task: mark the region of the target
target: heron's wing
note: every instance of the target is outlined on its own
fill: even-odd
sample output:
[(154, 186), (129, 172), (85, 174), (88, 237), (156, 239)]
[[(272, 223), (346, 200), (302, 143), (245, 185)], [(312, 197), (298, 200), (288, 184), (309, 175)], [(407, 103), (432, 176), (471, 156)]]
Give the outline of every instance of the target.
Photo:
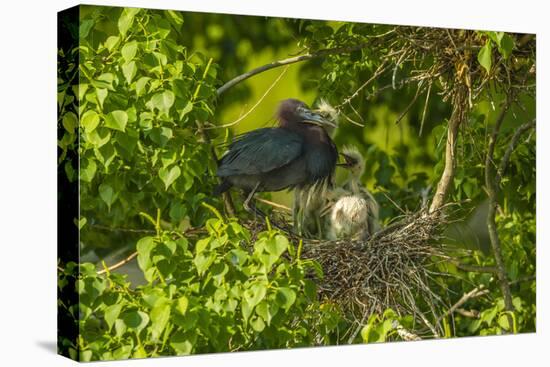
[(281, 167), (289, 163), (293, 160), (300, 156), (303, 146), (303, 138), (299, 135), (295, 133), (284, 129), (276, 128), (261, 128), (239, 136), (236, 139), (230, 146), (228, 151), (220, 160), (217, 175), (221, 177), (236, 175), (253, 175), (265, 173)]

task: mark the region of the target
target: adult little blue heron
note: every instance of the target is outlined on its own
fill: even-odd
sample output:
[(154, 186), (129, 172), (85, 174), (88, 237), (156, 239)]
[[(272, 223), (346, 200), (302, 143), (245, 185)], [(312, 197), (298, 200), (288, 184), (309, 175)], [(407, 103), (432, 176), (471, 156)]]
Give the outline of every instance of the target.
[[(323, 238), (323, 224), (324, 218), (321, 217), (320, 212), (327, 204), (328, 193), (332, 188), (332, 180), (322, 180), (314, 184), (304, 187), (294, 189), (293, 216), (295, 230), (299, 235), (309, 237)], [(339, 115), (338, 111), (324, 99), (320, 99), (316, 104), (313, 111), (334, 123), (338, 126)], [(334, 128), (326, 128), (327, 134), (332, 135)]]
[(238, 136), (218, 163), (217, 175), (222, 180), (215, 190), (215, 195), (224, 192), (233, 187), (242, 188), (247, 196), (243, 204), (244, 210), (259, 212), (256, 208), (250, 208), (250, 202), (256, 192), (277, 191), (313, 185), (324, 180), (331, 180), (335, 168), (338, 155), (337, 148), (323, 127), (327, 126), (336, 127), (331, 121), (309, 109), (305, 103), (295, 99), (286, 99), (280, 103), (276, 115), (278, 122), (278, 127), (270, 128), (261, 128)]

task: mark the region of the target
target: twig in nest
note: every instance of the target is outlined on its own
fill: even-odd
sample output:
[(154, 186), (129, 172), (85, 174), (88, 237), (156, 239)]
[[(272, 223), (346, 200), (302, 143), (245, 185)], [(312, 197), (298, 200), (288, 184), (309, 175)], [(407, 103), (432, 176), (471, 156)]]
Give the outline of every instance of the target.
[(355, 121), (347, 116), (347, 115), (341, 112), (340, 115), (341, 115), (347, 120), (354, 125), (361, 127), (365, 127), (365, 125), (356, 121)]
[(256, 201), (258, 201), (276, 208), (281, 209), (287, 212), (292, 212), (292, 209), (284, 205), (277, 203), (264, 199), (260, 198), (256, 198)]
[(350, 103), (352, 99), (356, 98), (362, 90), (368, 86), (371, 83), (386, 70), (386, 61), (385, 61), (381, 63), (381, 64), (376, 70), (371, 77), (358, 88), (353, 94), (348, 97), (340, 104), (335, 107), (338, 110), (342, 108), (345, 105)]
[(396, 80), (397, 70), (400, 65), (404, 59), (407, 54), (408, 54), (409, 48), (406, 48), (401, 54), (394, 67), (392, 75), (392, 87), (394, 90), (397, 89), (396, 84)]
[(394, 124), (398, 124), (409, 111), (412, 107), (416, 101), (421, 92), (421, 81), (418, 85), (417, 90), (413, 98), (409, 104), (407, 106), (404, 111), (401, 112), (401, 113)]
[(433, 82), (434, 81), (430, 80), (428, 86), (427, 95), (426, 93), (426, 98), (422, 114), (420, 128), (419, 132), (419, 136), (421, 136), (423, 131), (424, 124), (427, 111), (428, 104), (431, 92), (431, 90)]

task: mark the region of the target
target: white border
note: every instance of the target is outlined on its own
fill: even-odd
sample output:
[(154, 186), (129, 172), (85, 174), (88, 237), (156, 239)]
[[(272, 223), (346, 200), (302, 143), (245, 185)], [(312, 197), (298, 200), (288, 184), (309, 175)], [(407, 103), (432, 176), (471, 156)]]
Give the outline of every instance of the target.
[[(0, 107), (0, 169), (0, 229), (1, 278), (0, 299), (0, 365), (67, 366), (75, 364), (55, 354), (56, 326), (56, 147), (55, 107), (56, 71), (56, 12), (77, 4), (73, 1), (21, 1), (4, 1), (0, 17)], [(544, 365), (549, 346), (548, 291), (548, 252), (546, 248), (548, 221), (547, 209), (548, 197), (542, 189), (548, 186), (548, 173), (543, 164), (549, 155), (548, 114), (549, 97), (548, 14), (543, 1), (476, 1), (468, 0), (445, 2), (340, 0), (336, 1), (244, 0), (236, 1), (119, 0), (115, 1), (87, 1), (91, 4), (148, 7), (198, 11), (357, 21), (377, 23), (484, 29), (537, 33), (538, 117), (538, 202), (537, 229), (538, 273), (537, 334), (499, 337), (484, 337), (376, 345), (301, 349), (285, 351), (251, 352), (115, 362), (115, 366), (328, 366), (343, 365), (416, 366), (495, 366)]]

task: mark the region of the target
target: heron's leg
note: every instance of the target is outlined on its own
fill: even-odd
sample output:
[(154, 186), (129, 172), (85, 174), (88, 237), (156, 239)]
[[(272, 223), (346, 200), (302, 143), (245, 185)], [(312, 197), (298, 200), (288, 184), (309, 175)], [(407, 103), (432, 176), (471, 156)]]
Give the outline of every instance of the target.
[[(243, 203), (243, 207), (248, 213), (254, 214), (255, 218), (258, 216), (264, 220), (269, 217), (262, 211), (256, 207), (255, 203), (251, 202), (261, 182), (258, 182), (251, 192), (248, 193), (247, 197)], [(288, 229), (278, 224), (274, 221), (270, 219), (270, 222), (272, 226), (284, 232), (289, 230)]]
[(258, 188), (260, 184), (260, 182), (258, 182), (253, 189), (252, 189), (243, 203), (243, 207), (246, 211), (262, 218), (265, 218), (266, 216), (261, 210), (257, 208), (255, 204), (251, 203), (252, 199)]
[(250, 203), (260, 184), (260, 182), (257, 182), (253, 189), (249, 192), (244, 202), (243, 203), (243, 207), (247, 212), (252, 213), (256, 211), (255, 205), (251, 206)]
[(317, 233), (318, 238), (321, 239), (323, 238), (323, 234), (321, 220), (320, 216), (316, 216), (315, 219), (315, 221)]

